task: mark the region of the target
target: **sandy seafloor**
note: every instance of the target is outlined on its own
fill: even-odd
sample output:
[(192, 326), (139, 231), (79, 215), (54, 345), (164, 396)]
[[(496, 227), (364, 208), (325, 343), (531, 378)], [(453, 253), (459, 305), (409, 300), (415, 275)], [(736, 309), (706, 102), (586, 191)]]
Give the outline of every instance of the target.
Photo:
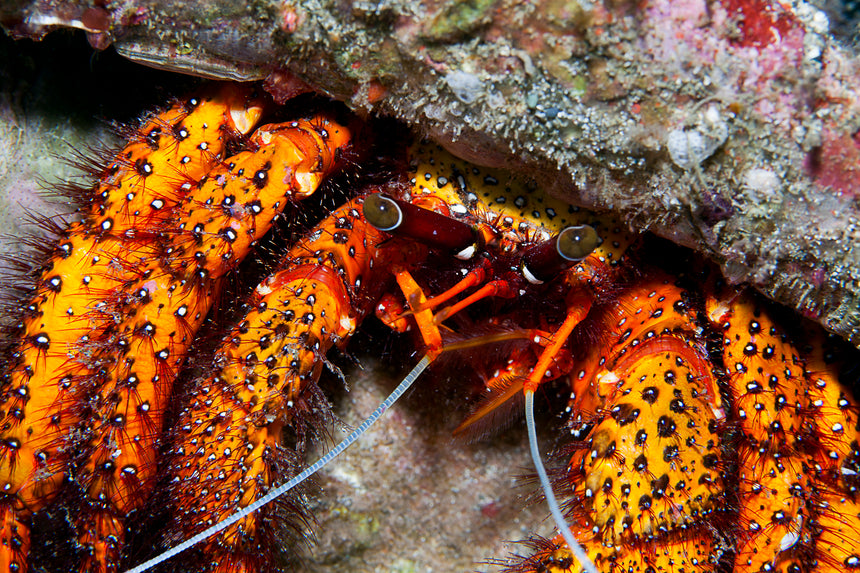
[[(501, 558), (521, 548), (509, 541), (526, 538), (532, 532), (550, 536), (553, 530), (542, 502), (528, 504), (524, 498), (535, 490), (516, 477), (530, 471), (525, 432), (521, 420), (491, 440), (473, 444), (451, 439), (451, 431), (466, 414), (450, 390), (457, 380), (437, 380), (427, 374), (418, 384), (431, 385), (406, 396), (356, 445), (322, 473), (317, 482), (321, 495), (312, 501), (316, 539), (305, 552), (301, 571), (399, 572), (440, 571), (495, 571), (499, 568), (483, 563), (489, 558)], [(21, 238), (39, 230), (25, 220), (27, 210), (43, 215), (69, 212), (69, 204), (39, 190), (74, 177), (78, 171), (58, 158), (101, 142), (116, 145), (110, 122), (132, 122), (137, 114), (181, 93), (184, 80), (136, 66), (108, 53), (93, 54), (79, 35), (63, 34), (38, 44), (0, 39), (0, 233), (0, 253), (27, 253)], [(362, 367), (345, 370), (351, 391), (334, 390), (335, 413), (346, 423), (355, 427), (396, 384), (401, 372), (388, 356), (382, 368), (378, 356), (355, 353)], [(548, 449), (551, 422), (541, 433)], [(340, 389), (337, 381), (327, 386)], [(402, 368), (411, 367), (411, 357)], [(344, 433), (333, 430), (338, 439)]]

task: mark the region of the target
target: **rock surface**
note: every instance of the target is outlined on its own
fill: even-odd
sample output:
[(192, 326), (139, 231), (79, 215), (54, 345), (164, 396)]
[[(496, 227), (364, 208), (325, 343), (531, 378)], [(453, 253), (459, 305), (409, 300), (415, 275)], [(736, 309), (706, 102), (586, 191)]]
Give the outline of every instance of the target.
[(858, 56), (831, 33), (831, 20), (845, 31), (844, 14), (823, 11), (802, 0), (652, 0), (636, 3), (625, 0), (545, 0), (529, 3), (500, 0), (352, 1), (322, 0), (268, 1), (133, 1), (112, 4), (90, 1), (10, 0), (0, 10), (0, 22), (12, 35), (38, 37), (59, 26), (85, 29), (92, 45), (102, 48), (112, 44), (126, 57), (177, 71), (243, 80), (267, 78), (274, 91), (294, 89), (297, 78), (363, 112), (393, 115), (475, 162), (531, 170), (550, 191), (580, 205), (619, 211), (632, 227), (651, 231), (697, 249), (720, 263), (728, 280), (751, 283), (763, 293), (822, 323), (825, 327), (860, 345), (860, 235), (857, 172), (860, 161)]

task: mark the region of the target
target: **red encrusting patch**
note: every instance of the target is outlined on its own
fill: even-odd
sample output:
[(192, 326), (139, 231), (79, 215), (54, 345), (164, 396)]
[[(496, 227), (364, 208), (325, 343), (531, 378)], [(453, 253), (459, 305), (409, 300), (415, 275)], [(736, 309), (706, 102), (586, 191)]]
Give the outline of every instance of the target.
[(807, 172), (818, 186), (822, 188), (829, 188), (838, 195), (846, 195), (850, 197), (857, 197), (860, 193), (860, 188), (857, 184), (857, 179), (860, 174), (860, 135), (856, 134), (852, 136), (846, 133), (840, 134), (826, 131), (822, 136), (822, 145), (809, 152), (804, 165)]
[(789, 30), (797, 26), (793, 16), (784, 9), (774, 0), (722, 0), (723, 7), (735, 18), (737, 26), (741, 34), (740, 38), (732, 39), (736, 44), (743, 47), (764, 47), (774, 43), (779, 43)]

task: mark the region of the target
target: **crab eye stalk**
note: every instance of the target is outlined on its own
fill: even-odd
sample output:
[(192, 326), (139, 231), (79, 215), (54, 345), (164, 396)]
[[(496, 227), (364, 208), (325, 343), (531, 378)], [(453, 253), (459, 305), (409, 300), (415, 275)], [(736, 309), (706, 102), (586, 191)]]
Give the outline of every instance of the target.
[(366, 196), (362, 209), (366, 221), (378, 230), (402, 237), (413, 239), (430, 247), (448, 251), (458, 258), (465, 260), (471, 259), (483, 246), (479, 235), (470, 225), (432, 211), (418, 207), (407, 202), (378, 193)]
[(594, 251), (602, 242), (595, 229), (589, 225), (568, 226), (554, 237), (549, 240), (533, 246), (526, 250), (522, 257), (521, 270), (526, 279), (533, 284), (540, 284), (553, 278), (572, 264), (582, 260)]
[(377, 193), (373, 193), (365, 198), (362, 208), (365, 219), (368, 223), (380, 231), (389, 232), (395, 231), (403, 224), (403, 214), (396, 201), (384, 195)]
[(565, 228), (557, 237), (556, 245), (559, 255), (566, 260), (573, 262), (577, 262), (585, 258), (603, 243), (602, 238), (598, 235), (596, 230), (590, 225), (578, 225)]

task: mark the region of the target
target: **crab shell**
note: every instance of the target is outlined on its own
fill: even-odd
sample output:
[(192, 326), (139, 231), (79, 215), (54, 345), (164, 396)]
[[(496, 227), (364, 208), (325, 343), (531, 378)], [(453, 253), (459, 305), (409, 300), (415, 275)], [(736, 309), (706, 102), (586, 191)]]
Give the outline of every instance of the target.
[[(560, 7), (552, 2), (501, 9), (491, 1), (465, 11), (457, 0), (447, 0), (414, 11), (409, 4), (357, 5), (346, 11), (336, 2), (266, 6), (265, 15), (240, 3), (205, 7), (206, 18), (200, 22), (200, 3), (105, 6), (74, 2), (60, 5), (14, 2), (0, 17), (12, 35), (39, 38), (59, 26), (82, 28), (100, 49), (112, 42), (120, 53), (139, 62), (188, 74), (242, 81), (266, 78), (272, 89), (286, 95), (312, 86), (360, 111), (391, 115), (483, 165), (515, 164), (528, 171), (540, 170), (542, 181), (575, 202), (623, 212), (626, 219), (714, 257), (734, 282), (750, 281), (771, 298), (787, 304), (850, 340), (858, 336), (856, 240), (858, 211), (854, 202), (858, 79), (850, 70), (856, 56), (844, 40), (852, 25), (835, 9), (820, 9), (805, 1), (721, 0), (714, 5), (694, 1), (680, 11), (672, 0), (651, 0), (644, 6), (574, 2)], [(805, 84), (819, 95), (813, 102), (806, 96)]]

